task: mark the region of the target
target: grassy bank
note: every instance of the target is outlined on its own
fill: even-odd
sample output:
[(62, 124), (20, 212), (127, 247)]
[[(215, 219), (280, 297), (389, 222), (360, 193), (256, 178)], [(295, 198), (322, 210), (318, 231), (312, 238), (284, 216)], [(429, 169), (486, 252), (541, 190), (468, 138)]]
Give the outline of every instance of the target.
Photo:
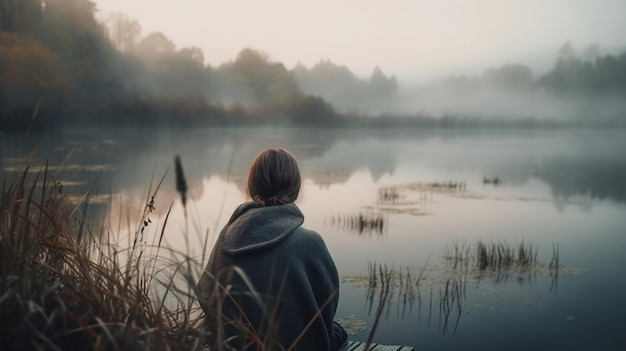
[(0, 271), (2, 275), (0, 283), (0, 350), (58, 349), (89, 350), (97, 349), (116, 350), (189, 350), (201, 349), (211, 336), (202, 330), (202, 317), (194, 297), (196, 271), (201, 264), (179, 252), (167, 259), (158, 258), (160, 241), (156, 247), (142, 246), (138, 238), (149, 224), (149, 215), (155, 203), (148, 201), (135, 233), (135, 243), (131, 248), (121, 249), (109, 238), (116, 237), (106, 225), (87, 221), (81, 217), (81, 208), (87, 206), (88, 194), (79, 205), (69, 205), (60, 185), (49, 179), (46, 166), (35, 169), (29, 163), (17, 176), (0, 175), (2, 192), (0, 203)]

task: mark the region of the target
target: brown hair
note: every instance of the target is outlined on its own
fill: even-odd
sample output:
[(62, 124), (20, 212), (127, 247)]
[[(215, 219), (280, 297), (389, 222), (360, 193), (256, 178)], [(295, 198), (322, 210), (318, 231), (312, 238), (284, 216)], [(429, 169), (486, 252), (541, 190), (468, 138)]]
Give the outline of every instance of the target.
[(290, 203), (295, 201), (298, 197), (301, 185), (301, 178), (299, 168), (296, 159), (288, 152), (281, 148), (269, 148), (263, 150), (257, 155), (250, 168), (247, 181), (247, 192), (252, 200), (265, 206), (272, 206)]

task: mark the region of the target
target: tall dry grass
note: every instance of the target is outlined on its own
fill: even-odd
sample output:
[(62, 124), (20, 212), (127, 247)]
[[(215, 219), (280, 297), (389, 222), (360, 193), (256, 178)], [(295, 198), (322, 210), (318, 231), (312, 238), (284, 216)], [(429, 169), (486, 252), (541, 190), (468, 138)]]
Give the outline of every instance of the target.
[(112, 236), (107, 226), (89, 222), (78, 214), (81, 206), (86, 206), (90, 195), (83, 196), (83, 204), (69, 205), (59, 183), (49, 181), (46, 165), (34, 170), (29, 162), (17, 176), (1, 175), (0, 224), (0, 350), (15, 350), (47, 349), (54, 350), (192, 350), (206, 348), (210, 334), (203, 331), (202, 316), (195, 301), (195, 280), (198, 264), (182, 252), (165, 259), (158, 258), (161, 241), (149, 250), (137, 240), (149, 224), (149, 214), (154, 208), (154, 192), (148, 202), (135, 234), (135, 241), (131, 248), (122, 249), (110, 240)]

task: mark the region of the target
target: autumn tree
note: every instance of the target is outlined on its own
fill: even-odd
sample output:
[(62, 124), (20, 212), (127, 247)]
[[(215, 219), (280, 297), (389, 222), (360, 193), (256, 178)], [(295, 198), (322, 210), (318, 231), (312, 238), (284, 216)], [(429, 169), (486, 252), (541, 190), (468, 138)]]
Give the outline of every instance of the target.
[(18, 32), (26, 33), (31, 31), (32, 27), (39, 19), (41, 15), (43, 6), (43, 0), (0, 0), (0, 31), (9, 32), (9, 33)]
[(50, 107), (67, 98), (68, 88), (68, 82), (59, 71), (58, 57), (36, 41), (26, 36), (20, 34), (0, 33), (0, 91), (0, 124), (11, 126), (27, 125), (32, 118), (38, 117), (36, 113), (43, 113)]

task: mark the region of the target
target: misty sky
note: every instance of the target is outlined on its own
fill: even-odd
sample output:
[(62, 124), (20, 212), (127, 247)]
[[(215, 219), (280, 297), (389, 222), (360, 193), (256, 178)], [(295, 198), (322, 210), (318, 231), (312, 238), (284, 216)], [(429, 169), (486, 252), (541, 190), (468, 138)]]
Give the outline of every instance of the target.
[(207, 63), (214, 66), (233, 59), (242, 48), (251, 47), (269, 53), (271, 60), (283, 62), (289, 70), (299, 62), (310, 68), (321, 59), (329, 59), (336, 64), (346, 65), (359, 76), (368, 77), (377, 64), (386, 74), (395, 74), (400, 81), (437, 79), (455, 74), (478, 75), (486, 68), (500, 66), (507, 63), (521, 63), (529, 65), (538, 74), (550, 68), (559, 48), (567, 41), (571, 41), (575, 48), (582, 50), (591, 44), (598, 44), (602, 53), (626, 51), (626, 0), (386, 0), (308, 0), (94, 0), (99, 10), (98, 17), (105, 18), (111, 13), (119, 11), (139, 21), (143, 28), (142, 35), (159, 30), (175, 42), (177, 48), (197, 46), (203, 49)]

